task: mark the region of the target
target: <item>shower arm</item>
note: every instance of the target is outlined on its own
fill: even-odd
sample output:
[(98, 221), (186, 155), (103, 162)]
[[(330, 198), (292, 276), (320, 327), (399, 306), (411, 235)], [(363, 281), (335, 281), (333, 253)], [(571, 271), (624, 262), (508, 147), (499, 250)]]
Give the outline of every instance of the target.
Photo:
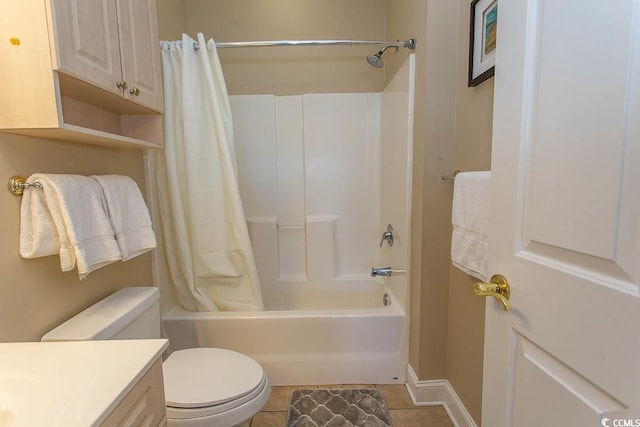
[[(261, 47), (280, 46), (301, 46), (324, 45), (383, 45), (387, 47), (394, 47), (398, 48), (402, 47), (414, 50), (416, 43), (416, 39), (412, 38), (404, 41), (386, 41), (364, 40), (284, 40), (262, 41), (230, 42), (216, 42), (216, 47), (221, 48)], [(199, 43), (194, 41), (194, 49), (199, 49)]]

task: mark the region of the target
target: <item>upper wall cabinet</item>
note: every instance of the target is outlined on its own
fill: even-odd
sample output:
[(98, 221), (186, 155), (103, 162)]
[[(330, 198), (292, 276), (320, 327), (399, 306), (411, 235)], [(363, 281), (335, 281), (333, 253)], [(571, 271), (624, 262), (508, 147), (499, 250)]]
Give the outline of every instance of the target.
[(0, 128), (10, 132), (106, 146), (157, 147), (162, 145), (162, 85), (157, 30), (157, 18), (155, 0), (31, 0), (5, 3), (0, 18), (0, 54), (4, 58), (0, 66), (0, 78), (4, 83), (0, 89)]
[(157, 33), (155, 0), (52, 0), (51, 6), (55, 55), (54, 68), (71, 75), (95, 84), (109, 91), (122, 95), (132, 101), (157, 111), (162, 111), (162, 97), (161, 74)]

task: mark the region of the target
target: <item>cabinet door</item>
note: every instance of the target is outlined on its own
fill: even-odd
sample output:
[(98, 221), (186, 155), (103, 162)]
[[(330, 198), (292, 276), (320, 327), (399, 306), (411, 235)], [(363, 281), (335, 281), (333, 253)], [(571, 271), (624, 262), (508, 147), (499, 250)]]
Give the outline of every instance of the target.
[(50, 0), (53, 29), (53, 38), (55, 51), (54, 68), (104, 88), (112, 92), (121, 94), (123, 92), (116, 85), (122, 78), (120, 51), (118, 43), (118, 26), (115, 0)]
[(100, 425), (100, 427), (124, 427), (147, 426), (155, 426), (166, 425), (166, 412), (164, 390), (163, 375), (161, 362), (159, 359), (155, 363), (122, 399), (107, 417)]
[(125, 92), (125, 97), (159, 112), (163, 111), (163, 100), (157, 20), (156, 4), (155, 0), (117, 0), (120, 35), (123, 79), (128, 82), (128, 88)]

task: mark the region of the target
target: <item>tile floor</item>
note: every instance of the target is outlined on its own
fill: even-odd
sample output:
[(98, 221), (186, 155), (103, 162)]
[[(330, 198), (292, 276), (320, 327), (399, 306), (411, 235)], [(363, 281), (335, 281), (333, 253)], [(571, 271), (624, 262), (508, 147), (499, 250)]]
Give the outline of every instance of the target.
[(309, 388), (376, 388), (382, 393), (389, 409), (394, 427), (454, 427), (443, 407), (439, 406), (414, 406), (404, 385), (332, 385), (330, 386), (300, 386), (272, 387), (270, 399), (260, 412), (252, 419), (250, 427), (285, 427), (290, 394), (294, 389)]

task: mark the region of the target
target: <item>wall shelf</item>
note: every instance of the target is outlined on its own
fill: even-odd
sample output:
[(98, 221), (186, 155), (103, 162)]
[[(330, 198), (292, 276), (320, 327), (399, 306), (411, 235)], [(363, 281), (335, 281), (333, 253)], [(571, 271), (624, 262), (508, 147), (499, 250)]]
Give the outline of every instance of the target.
[(44, 128), (36, 129), (32, 128), (26, 129), (17, 129), (5, 130), (9, 133), (38, 137), (82, 144), (116, 148), (161, 148), (161, 145), (140, 139), (133, 138), (83, 127), (69, 124), (65, 124), (61, 127), (57, 128)]

